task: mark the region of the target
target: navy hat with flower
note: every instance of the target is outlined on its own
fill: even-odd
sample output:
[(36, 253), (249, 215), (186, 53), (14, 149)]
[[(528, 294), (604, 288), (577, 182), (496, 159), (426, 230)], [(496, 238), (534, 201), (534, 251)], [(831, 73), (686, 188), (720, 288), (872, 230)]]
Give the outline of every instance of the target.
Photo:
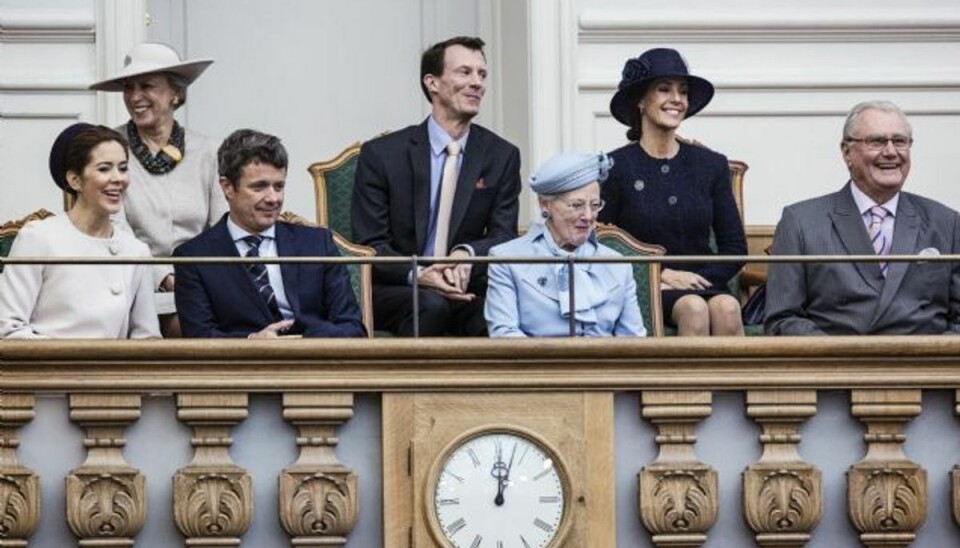
[(648, 50), (636, 58), (629, 59), (622, 70), (622, 78), (610, 104), (610, 110), (615, 119), (632, 128), (636, 125), (637, 105), (640, 97), (654, 80), (661, 78), (677, 77), (686, 79), (688, 87), (688, 106), (685, 117), (689, 118), (704, 108), (711, 100), (714, 94), (714, 87), (710, 82), (703, 78), (689, 74), (686, 63), (676, 50), (667, 48), (657, 48)]

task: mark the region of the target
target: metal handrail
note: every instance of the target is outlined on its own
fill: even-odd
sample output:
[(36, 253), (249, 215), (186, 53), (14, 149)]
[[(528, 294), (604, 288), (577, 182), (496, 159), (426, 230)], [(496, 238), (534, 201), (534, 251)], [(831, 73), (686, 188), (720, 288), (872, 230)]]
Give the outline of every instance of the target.
[[(122, 264), (148, 265), (163, 264), (234, 264), (245, 265), (258, 263), (267, 264), (339, 264), (348, 265), (361, 264), (410, 265), (412, 271), (421, 266), (434, 263), (467, 264), (511, 263), (516, 264), (568, 264), (572, 270), (574, 264), (585, 263), (673, 264), (736, 263), (768, 264), (779, 263), (869, 263), (873, 262), (896, 263), (902, 262), (935, 263), (960, 261), (960, 255), (871, 255), (694, 255), (689, 256), (673, 255), (578, 257), (571, 255), (564, 257), (523, 256), (511, 257), (427, 257), (419, 256), (327, 257), (172, 257), (166, 258), (144, 257), (0, 257), (0, 265), (53, 264), (76, 265), (99, 265)], [(412, 276), (413, 337), (419, 337), (419, 281), (417, 276)], [(575, 276), (569, 276), (569, 336), (573, 337), (576, 333), (575, 304)]]
[(425, 265), (434, 263), (469, 264), (509, 263), (526, 264), (597, 263), (662, 263), (666, 264), (679, 263), (699, 264), (708, 263), (744, 263), (761, 264), (784, 263), (838, 263), (883, 262), (887, 263), (906, 262), (935, 263), (960, 261), (960, 255), (870, 255), (675, 255), (576, 257), (517, 256), (513, 257), (429, 257), (425, 256), (319, 257), (169, 257), (165, 258), (139, 257), (0, 257), (0, 265), (39, 264), (71, 264), (84, 265), (107, 264), (163, 265), (170, 264), (372, 264), (396, 265), (401, 264)]

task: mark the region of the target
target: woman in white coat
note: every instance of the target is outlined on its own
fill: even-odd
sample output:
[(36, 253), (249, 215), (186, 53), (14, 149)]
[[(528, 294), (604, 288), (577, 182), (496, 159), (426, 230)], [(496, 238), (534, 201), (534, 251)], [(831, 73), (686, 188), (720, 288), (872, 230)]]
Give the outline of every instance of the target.
[[(573, 315), (574, 336), (644, 336), (646, 332), (638, 304), (632, 266), (627, 263), (577, 263), (572, 267), (566, 263), (553, 264), (541, 263), (520, 264), (499, 263), (488, 266), (489, 283), (485, 306), (485, 315), (491, 337), (570, 336), (570, 316)], [(538, 202), (544, 222), (532, 224), (525, 235), (495, 247), (490, 250), (491, 257), (530, 257), (587, 258), (599, 256), (620, 256), (617, 252), (597, 242), (595, 230), (597, 216), (604, 204), (600, 197), (600, 185), (606, 178), (612, 163), (609, 157), (601, 154), (560, 154), (547, 161), (530, 179), (531, 188), (538, 196)], [(574, 284), (574, 311), (570, 310), (569, 287)]]
[[(143, 265), (9, 264), (0, 277), (0, 338), (151, 338), (160, 336), (149, 267)], [(128, 184), (126, 143), (120, 134), (109, 128), (80, 123), (66, 128), (56, 139), (50, 154), (50, 170), (55, 184), (75, 197), (75, 205), (67, 214), (29, 223), (20, 231), (11, 248), (10, 257), (150, 257), (149, 248), (110, 217), (120, 211)]]

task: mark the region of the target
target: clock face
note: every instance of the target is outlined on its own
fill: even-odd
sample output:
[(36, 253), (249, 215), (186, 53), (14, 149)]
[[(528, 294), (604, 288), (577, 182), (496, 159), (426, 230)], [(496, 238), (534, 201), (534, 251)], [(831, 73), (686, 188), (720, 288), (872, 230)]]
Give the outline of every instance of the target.
[(459, 548), (540, 548), (553, 546), (564, 520), (568, 500), (566, 471), (555, 453), (531, 435), (511, 430), (490, 430), (464, 438), (454, 445), (440, 465), (427, 500), (432, 506), (435, 529), (451, 546)]

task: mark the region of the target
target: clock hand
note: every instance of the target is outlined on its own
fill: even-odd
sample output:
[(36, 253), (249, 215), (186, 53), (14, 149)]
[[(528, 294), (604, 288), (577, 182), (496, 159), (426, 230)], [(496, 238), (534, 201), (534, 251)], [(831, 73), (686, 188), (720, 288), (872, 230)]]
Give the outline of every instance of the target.
[(509, 470), (503, 460), (502, 449), (502, 445), (498, 443), (496, 451), (496, 460), (494, 463), (490, 474), (497, 480), (498, 491), (493, 503), (497, 506), (502, 506), (504, 502), (503, 493), (505, 485), (505, 481), (509, 474)]
[(497, 506), (502, 506), (504, 503), (504, 498), (503, 493), (505, 486), (505, 481), (502, 479), (498, 479), (498, 491), (493, 503)]
[(502, 506), (505, 501), (503, 494), (506, 488), (509, 484), (509, 478), (516, 452), (516, 442), (512, 450), (509, 463), (504, 463), (501, 455), (498, 461), (494, 466), (494, 476), (498, 481), (498, 492), (493, 502), (498, 506)]

